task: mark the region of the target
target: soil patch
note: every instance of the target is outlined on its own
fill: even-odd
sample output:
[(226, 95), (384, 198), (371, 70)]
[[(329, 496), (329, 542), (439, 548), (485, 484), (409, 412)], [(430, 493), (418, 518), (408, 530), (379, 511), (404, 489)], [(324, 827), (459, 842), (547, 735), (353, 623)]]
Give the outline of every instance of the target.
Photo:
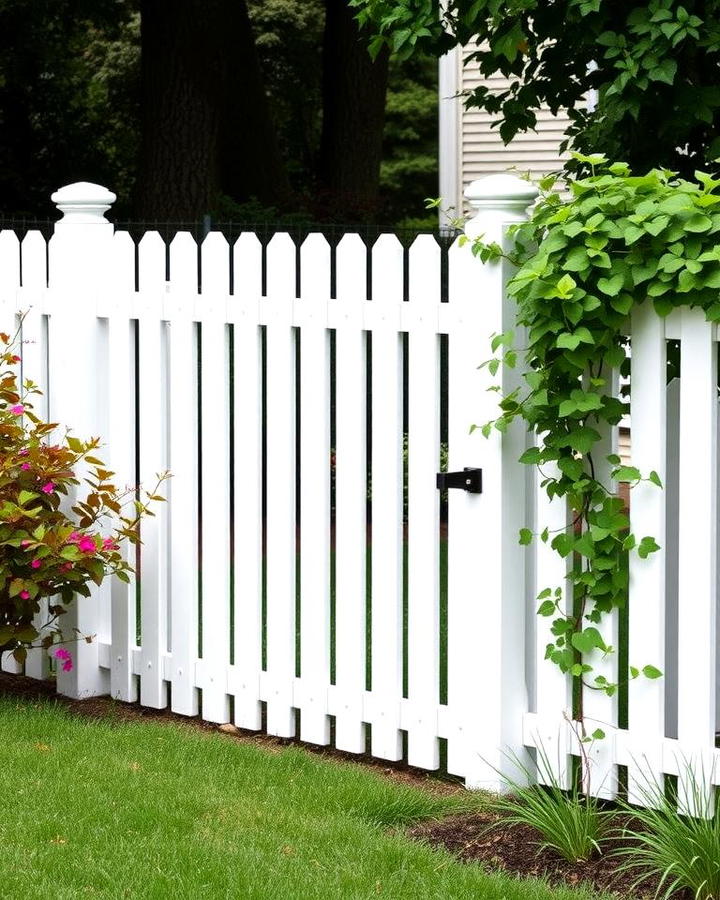
[[(636, 888), (632, 888), (640, 873), (619, 873), (612, 853), (628, 845), (625, 840), (612, 838), (605, 845), (603, 855), (584, 862), (570, 863), (551, 850), (538, 850), (542, 839), (536, 830), (528, 826), (504, 823), (502, 816), (491, 812), (452, 815), (440, 820), (420, 823), (405, 831), (412, 837), (436, 847), (443, 847), (463, 861), (480, 863), (488, 869), (527, 878), (545, 878), (553, 885), (575, 887), (583, 885), (611, 896), (636, 900), (653, 900), (660, 880), (651, 874)], [(690, 894), (678, 893), (673, 895), (674, 900), (690, 900)], [(623, 821), (619, 816), (614, 826), (621, 827)]]

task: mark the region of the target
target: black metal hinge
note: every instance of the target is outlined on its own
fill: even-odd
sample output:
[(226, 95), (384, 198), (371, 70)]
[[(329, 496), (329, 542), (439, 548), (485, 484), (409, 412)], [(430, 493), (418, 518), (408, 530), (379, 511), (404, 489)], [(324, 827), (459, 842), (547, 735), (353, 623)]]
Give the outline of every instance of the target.
[(438, 473), (436, 481), (437, 489), (442, 491), (452, 488), (462, 489), (470, 493), (482, 493), (482, 468), (477, 468), (465, 467), (464, 470), (456, 472)]

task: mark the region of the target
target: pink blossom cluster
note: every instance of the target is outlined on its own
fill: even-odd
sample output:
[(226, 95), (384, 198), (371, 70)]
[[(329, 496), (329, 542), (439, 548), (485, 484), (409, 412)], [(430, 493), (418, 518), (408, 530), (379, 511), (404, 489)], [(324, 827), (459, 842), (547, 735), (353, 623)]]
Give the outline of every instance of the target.
[(60, 647), (54, 651), (54, 655), (57, 660), (62, 660), (62, 667), (63, 671), (71, 671), (73, 667), (72, 657), (69, 651), (65, 648)]

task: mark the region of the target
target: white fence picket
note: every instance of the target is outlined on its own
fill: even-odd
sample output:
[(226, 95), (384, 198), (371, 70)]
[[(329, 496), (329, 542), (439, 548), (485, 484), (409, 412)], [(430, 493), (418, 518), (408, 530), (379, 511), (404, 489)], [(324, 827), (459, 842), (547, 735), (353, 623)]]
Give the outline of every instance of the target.
[(262, 420), (262, 352), (260, 322), (262, 248), (255, 234), (245, 233), (239, 237), (233, 248), (234, 268), (234, 295), (230, 300), (231, 319), (233, 323), (234, 481), (234, 665), (231, 670), (229, 688), (234, 697), (235, 725), (258, 731), (261, 727), (260, 676), (262, 668)]
[(171, 667), (169, 675), (172, 711), (195, 716), (199, 710), (196, 670), (199, 650), (199, 516), (198, 493), (199, 464), (198, 459), (199, 424), (198, 417), (199, 388), (198, 383), (198, 331), (195, 316), (197, 302), (197, 247), (189, 235), (180, 233), (170, 246), (170, 283), (165, 305), (168, 318), (168, 464), (172, 477), (168, 483), (169, 571), (168, 588), (171, 601), (169, 629), (170, 637)]
[[(645, 535), (654, 537), (662, 549), (642, 560), (636, 552), (630, 553), (629, 626), (629, 664), (640, 669), (649, 663), (665, 673), (666, 567), (665, 513), (666, 509), (667, 356), (664, 319), (656, 314), (648, 299), (634, 310), (632, 322), (632, 387), (631, 402), (632, 432), (631, 461), (645, 479), (653, 471), (658, 473), (663, 489), (645, 480), (633, 488), (630, 502), (631, 532), (640, 538)], [(651, 680), (643, 676), (630, 681), (628, 689), (628, 725), (636, 743), (631, 748), (631, 761), (628, 767), (628, 794), (631, 802), (642, 805), (649, 779), (662, 784), (662, 741), (665, 735), (665, 678)]]
[(202, 601), (202, 661), (198, 663), (202, 693), (202, 715), (208, 721), (226, 723), (230, 717), (227, 676), (230, 659), (230, 505), (229, 412), (230, 408), (229, 331), (226, 323), (229, 288), (229, 247), (222, 233), (213, 233), (202, 244), (202, 293), (198, 303), (201, 320), (201, 457), (202, 481), (201, 519), (202, 533), (201, 566)]
[[(448, 659), (447, 734), (448, 738), (447, 761), (448, 772), (472, 778), (479, 766), (479, 733), (483, 727), (482, 715), (478, 708), (478, 686), (480, 679), (478, 644), (482, 630), (482, 611), (485, 561), (478, 543), (476, 526), (481, 495), (460, 490), (449, 490), (448, 495), (448, 594), (447, 603)], [(480, 300), (475, 291), (480, 263), (469, 250), (455, 242), (449, 253), (448, 411), (448, 470), (461, 471), (465, 466), (481, 468), (484, 438), (478, 433), (470, 433), (470, 427), (476, 420), (478, 398), (486, 387), (482, 370), (478, 368), (486, 336), (481, 328)]]
[[(590, 740), (586, 746), (589, 787), (593, 796), (611, 800), (617, 796), (618, 784), (618, 771), (615, 762), (615, 737), (618, 720), (618, 690), (611, 694), (587, 686), (584, 690), (583, 708), (587, 737), (602, 731), (604, 737)], [(599, 629), (606, 645), (612, 648), (612, 652), (604, 654), (596, 650), (586, 656), (583, 661), (594, 667), (587, 677), (590, 684), (598, 677), (604, 677), (608, 683), (617, 685), (620, 680), (618, 661), (619, 643), (619, 614), (617, 608), (605, 613)], [(593, 423), (602, 436), (593, 449), (593, 459), (596, 478), (610, 494), (617, 494), (618, 486), (610, 475), (616, 466), (608, 461), (608, 457), (618, 455), (618, 428), (602, 423)], [(606, 379), (609, 396), (617, 397), (619, 392), (618, 371), (604, 369), (598, 374)]]
[(706, 321), (702, 309), (683, 308), (681, 321), (680, 434), (678, 593), (679, 622), (678, 629), (678, 688), (680, 700), (678, 714), (678, 736), (687, 767), (681, 765), (678, 792), (680, 807), (692, 812), (694, 808), (689, 767), (693, 767), (697, 779), (709, 802), (711, 797), (710, 776), (707, 753), (714, 746), (716, 670), (717, 538), (717, 345), (714, 339), (714, 326)]
[[(128, 232), (117, 232), (113, 239), (113, 287), (110, 292), (107, 325), (107, 450), (103, 452), (106, 463), (114, 473), (114, 483), (125, 492), (125, 514), (132, 512), (132, 501), (137, 478), (135, 459), (136, 421), (135, 386), (135, 324), (131, 317), (135, 282), (135, 246)], [(133, 652), (136, 645), (136, 587), (134, 576), (129, 584), (113, 578), (111, 593), (110, 692), (113, 698), (130, 702), (138, 699), (138, 686), (133, 667)], [(135, 548), (126, 543), (120, 550), (132, 565), (135, 561)]]
[(267, 441), (266, 468), (268, 475), (266, 485), (266, 567), (266, 670), (261, 680), (262, 696), (267, 702), (267, 729), (270, 734), (291, 738), (295, 733), (293, 698), (296, 643), (296, 497), (295, 404), (296, 385), (295, 370), (295, 332), (293, 326), (293, 309), (295, 301), (295, 245), (288, 234), (276, 234), (267, 245), (267, 295), (262, 304), (262, 313), (266, 323), (266, 429)]
[(330, 294), (330, 245), (321, 234), (311, 234), (301, 247), (301, 299), (298, 305), (302, 323), (300, 351), (300, 595), (300, 682), (296, 690), (296, 702), (301, 710), (300, 735), (302, 739), (325, 746), (331, 740), (327, 701), (330, 678), (330, 346), (330, 336), (327, 326), (327, 311)]
[(439, 750), (437, 713), (439, 697), (439, 494), (435, 485), (436, 474), (439, 470), (440, 412), (439, 346), (440, 250), (433, 236), (419, 236), (409, 250), (409, 295), (408, 311), (412, 324), (409, 334), (408, 498), (408, 702), (405, 706), (404, 726), (408, 732), (408, 763), (434, 770), (439, 765)]
[(372, 250), (372, 301), (367, 312), (372, 314), (372, 449), (371, 472), (372, 527), (371, 536), (371, 661), (372, 689), (365, 697), (366, 714), (371, 724), (371, 751), (374, 756), (390, 760), (401, 760), (403, 751), (400, 714), (403, 689), (403, 397), (401, 317), (403, 284), (403, 248), (395, 235), (382, 235)]
[[(15, 335), (17, 328), (17, 318), (16, 314), (18, 295), (20, 284), (20, 243), (15, 233), (9, 230), (1, 230), (0, 235), (0, 331), (8, 335), (12, 339)], [(5, 672), (18, 673), (22, 671), (22, 667), (8, 652), (0, 654), (0, 669)]]
[[(538, 749), (537, 777), (540, 783), (557, 784), (566, 789), (571, 786), (572, 766), (565, 722), (572, 718), (571, 680), (553, 663), (545, 657), (547, 645), (556, 643), (551, 630), (552, 621), (560, 615), (567, 615), (572, 610), (572, 589), (568, 579), (569, 557), (562, 558), (550, 544), (556, 535), (568, 532), (572, 527), (566, 498), (554, 497), (550, 498), (539, 474), (534, 471), (532, 480), (534, 487), (534, 587), (529, 598), (534, 624), (535, 643), (534, 652), (535, 657), (534, 684), (536, 718), (531, 726), (535, 731), (532, 738)], [(549, 589), (551, 594), (546, 598), (557, 602), (558, 616), (539, 617), (536, 612), (543, 601), (536, 598)], [(553, 463), (543, 466), (543, 475), (549, 478), (559, 478), (561, 473)], [(548, 531), (547, 541), (543, 541), (540, 536), (546, 527)]]
[[(166, 461), (166, 328), (163, 321), (165, 293), (165, 245), (158, 232), (147, 232), (139, 244), (139, 294), (137, 300), (138, 328), (139, 438), (140, 458), (139, 481), (142, 490), (153, 490), (157, 474), (167, 468)], [(164, 669), (164, 657), (167, 650), (167, 526), (165, 505), (153, 510), (156, 516), (144, 520), (141, 527), (142, 546), (140, 553), (140, 605), (141, 647), (139, 655), (140, 700), (143, 705), (163, 709), (167, 704), (167, 686)]]
[(336, 327), (336, 457), (335, 656), (335, 684), (330, 690), (330, 701), (336, 724), (335, 741), (338, 749), (356, 753), (365, 752), (365, 734), (363, 705), (366, 682), (366, 470), (366, 338), (363, 328), (363, 308), (366, 297), (366, 247), (358, 235), (349, 234), (343, 237), (337, 248), (337, 299), (331, 302), (330, 316)]
[[(20, 335), (21, 343), (18, 352), (21, 357), (20, 371), (23, 389), (28, 381), (32, 382), (44, 393), (28, 397), (36, 414), (47, 421), (48, 409), (47, 337), (46, 320), (41, 311), (43, 296), (47, 286), (47, 243), (39, 231), (29, 231), (22, 243), (23, 277), (23, 316)], [(25, 663), (25, 675), (39, 679), (47, 678), (49, 671), (49, 659), (46, 650), (39, 647), (28, 651)], [(34, 627), (41, 633), (48, 620), (48, 599), (40, 599), (40, 608), (33, 620)]]

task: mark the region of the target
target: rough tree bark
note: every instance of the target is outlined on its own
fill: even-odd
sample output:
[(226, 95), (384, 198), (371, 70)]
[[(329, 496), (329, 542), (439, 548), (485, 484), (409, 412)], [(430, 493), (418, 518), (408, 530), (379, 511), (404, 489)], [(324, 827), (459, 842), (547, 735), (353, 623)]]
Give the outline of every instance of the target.
[(319, 182), (327, 213), (351, 221), (371, 220), (377, 213), (379, 181), (388, 71), (388, 54), (384, 50), (374, 62), (369, 55), (365, 38), (360, 32), (346, 0), (326, 0), (326, 21), (323, 51), (323, 120), (320, 149)]
[(241, 202), (252, 197), (266, 203), (275, 202), (287, 192), (287, 183), (276, 142), (245, 0), (141, 0), (142, 92), (142, 146), (135, 212), (144, 220), (195, 221), (207, 213), (220, 191)]

